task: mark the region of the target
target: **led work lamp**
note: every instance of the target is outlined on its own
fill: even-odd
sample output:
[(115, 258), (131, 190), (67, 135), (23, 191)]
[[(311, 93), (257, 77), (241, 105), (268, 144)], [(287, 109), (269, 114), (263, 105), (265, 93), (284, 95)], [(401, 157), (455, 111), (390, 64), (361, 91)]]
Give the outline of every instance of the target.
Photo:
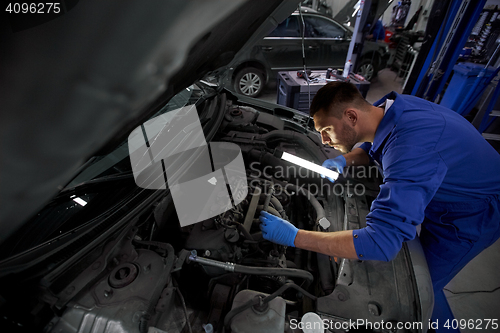
[(339, 174), (338, 172), (328, 169), (322, 166), (318, 165), (306, 160), (285, 152), (284, 151), (281, 157), (284, 160), (305, 168), (307, 169), (323, 175), (332, 179), (335, 180), (338, 178)]

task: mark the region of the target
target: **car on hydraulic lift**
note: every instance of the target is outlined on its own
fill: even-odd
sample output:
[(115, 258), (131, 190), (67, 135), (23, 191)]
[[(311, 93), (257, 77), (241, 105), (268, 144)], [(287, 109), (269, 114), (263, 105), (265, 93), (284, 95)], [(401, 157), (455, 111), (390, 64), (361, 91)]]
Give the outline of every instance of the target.
[[(241, 51), (224, 74), (226, 86), (236, 92), (251, 97), (256, 97), (260, 95), (268, 82), (275, 79), (280, 71), (302, 70), (304, 68), (302, 56), (302, 50), (304, 49), (306, 67), (311, 70), (333, 68), (343, 70), (352, 36), (352, 28), (338, 22), (330, 17), (320, 14), (309, 8), (302, 8), (302, 10), (294, 12), (258, 43), (252, 47)], [(390, 56), (387, 44), (383, 42), (365, 41), (355, 71), (370, 81), (376, 76), (379, 70), (385, 67)], [(304, 39), (301, 38), (304, 31)]]
[[(0, 174), (0, 326), (4, 332), (74, 333), (79, 332), (123, 333), (168, 332), (298, 332), (297, 324), (305, 313), (313, 312), (335, 332), (362, 326), (369, 331), (390, 332), (425, 332), (433, 301), (430, 277), (418, 239), (405, 243), (396, 258), (389, 262), (349, 260), (273, 244), (262, 238), (257, 217), (263, 209), (280, 216), (305, 229), (326, 232), (364, 228), (371, 201), (376, 197), (381, 178), (376, 165), (347, 172), (333, 184), (280, 158), (278, 152), (287, 152), (318, 164), (341, 153), (322, 144), (311, 118), (292, 109), (231, 92), (201, 79), (230, 62), (241, 48), (249, 47), (293, 12), (299, 1), (268, 0), (228, 1), (223, 0), (177, 1), (89, 1), (69, 2), (59, 16), (38, 16), (41, 21), (20, 20), (15, 14), (2, 29), (1, 48), (4, 56), (0, 65), (2, 135), (10, 140), (1, 143)], [(183, 213), (220, 209), (219, 201), (226, 205), (225, 210), (193, 224), (182, 224)], [(153, 150), (177, 149), (195, 137), (198, 148), (153, 161)], [(192, 181), (195, 175), (201, 179), (180, 201), (186, 211), (179, 210), (177, 188)], [(230, 201), (223, 190), (205, 195), (206, 204), (193, 201), (205, 188), (215, 186), (232, 194)], [(213, 153), (219, 147), (232, 147), (238, 157), (225, 159)], [(245, 166), (237, 176), (232, 161), (237, 159)], [(141, 177), (151, 166), (157, 177)], [(177, 114), (179, 121), (194, 116), (195, 122), (173, 122)], [(177, 134), (162, 145), (163, 135)], [(244, 177), (244, 183), (233, 183), (234, 177)], [(213, 155), (205, 154), (208, 144)]]

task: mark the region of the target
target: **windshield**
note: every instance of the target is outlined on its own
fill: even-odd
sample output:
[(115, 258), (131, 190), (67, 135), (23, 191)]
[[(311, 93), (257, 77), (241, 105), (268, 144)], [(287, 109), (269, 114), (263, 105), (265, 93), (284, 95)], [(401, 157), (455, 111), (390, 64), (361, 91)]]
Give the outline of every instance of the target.
[[(150, 190), (138, 186), (134, 180), (129, 149), (129, 140), (125, 140), (110, 153), (102, 156), (92, 156), (80, 169), (76, 175), (55, 198), (42, 209), (4, 243), (0, 249), (0, 260), (41, 245), (57, 238), (61, 238), (78, 228), (88, 224), (99, 222), (111, 215), (107, 212), (121, 210), (120, 206), (144, 194)], [(199, 83), (182, 90), (150, 118), (152, 119), (187, 106), (195, 106), (203, 101), (206, 96), (214, 92), (211, 88)]]
[[(73, 180), (69, 182), (65, 188), (71, 188), (80, 184), (91, 180), (97, 178), (127, 172), (132, 172), (129, 155), (128, 140), (126, 140), (112, 152), (104, 156), (94, 157), (89, 162)], [(196, 104), (204, 95), (204, 91), (197, 85), (192, 85), (176, 95), (161, 109), (155, 114), (151, 118), (182, 108), (182, 107)]]

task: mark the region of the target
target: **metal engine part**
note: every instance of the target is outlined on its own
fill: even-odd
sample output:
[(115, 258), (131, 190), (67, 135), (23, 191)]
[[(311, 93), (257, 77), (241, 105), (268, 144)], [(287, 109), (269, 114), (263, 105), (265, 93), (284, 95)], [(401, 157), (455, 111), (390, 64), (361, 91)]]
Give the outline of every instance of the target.
[[(272, 194), (272, 183), (268, 183), (258, 185), (248, 191), (247, 198), (232, 209), (217, 217), (196, 224), (190, 229), (188, 237), (185, 244), (185, 248), (191, 250), (197, 250), (199, 254), (212, 259), (224, 261), (240, 262), (242, 255), (241, 251), (248, 250), (248, 245), (243, 245), (245, 241), (255, 242), (253, 238), (259, 232), (258, 223), (258, 213), (264, 209), (276, 215), (286, 218), (285, 210), (281, 201), (277, 197)], [(212, 276), (219, 275), (223, 271), (204, 267), (205, 271)], [(249, 178), (250, 183), (253, 178)]]
[(132, 261), (120, 263), (106, 275), (99, 280), (87, 291), (78, 296), (69, 303), (62, 316), (53, 318), (46, 328), (45, 332), (104, 332), (108, 333), (141, 332), (140, 324), (148, 314), (148, 309), (152, 306), (156, 306), (159, 296), (158, 291), (162, 291), (171, 282), (170, 273), (174, 261), (173, 253), (167, 258), (163, 258), (154, 251), (143, 249), (138, 249), (136, 258)]

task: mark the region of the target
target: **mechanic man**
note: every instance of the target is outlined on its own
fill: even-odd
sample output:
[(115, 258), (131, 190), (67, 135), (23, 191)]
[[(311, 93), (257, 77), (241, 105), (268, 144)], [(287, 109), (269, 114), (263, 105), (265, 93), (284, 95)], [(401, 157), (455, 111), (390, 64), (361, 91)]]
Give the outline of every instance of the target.
[(385, 38), (385, 29), (381, 20), (377, 20), (372, 29), (371, 30), (370, 28), (371, 32), (366, 38), (369, 40), (373, 40), (375, 41), (380, 40), (384, 40)]
[[(383, 168), (384, 182), (380, 187), (380, 192), (366, 218), (367, 227), (357, 230), (348, 230), (328, 233), (299, 230), (290, 223), (263, 211), (260, 218), (264, 238), (283, 245), (292, 246), (333, 256), (352, 259), (389, 261), (395, 258), (402, 246), (402, 242), (414, 239), (417, 225), (421, 224), (420, 239), (427, 259), (435, 294), (435, 303), (432, 321), (439, 320), (439, 328), (435, 331), (448, 331), (442, 325), (453, 316), (442, 289), (469, 261), (500, 237), (500, 156), (469, 122), (452, 110), (413, 96), (402, 95), (392, 92), (373, 105), (367, 103), (353, 84), (340, 82), (331, 82), (319, 90), (313, 100), (310, 110), (316, 128), (321, 134), (323, 142), (340, 150), (346, 154), (324, 161), (323, 166), (341, 172), (346, 165), (366, 165), (372, 160)], [(365, 142), (358, 148), (352, 149), (357, 142)]]

